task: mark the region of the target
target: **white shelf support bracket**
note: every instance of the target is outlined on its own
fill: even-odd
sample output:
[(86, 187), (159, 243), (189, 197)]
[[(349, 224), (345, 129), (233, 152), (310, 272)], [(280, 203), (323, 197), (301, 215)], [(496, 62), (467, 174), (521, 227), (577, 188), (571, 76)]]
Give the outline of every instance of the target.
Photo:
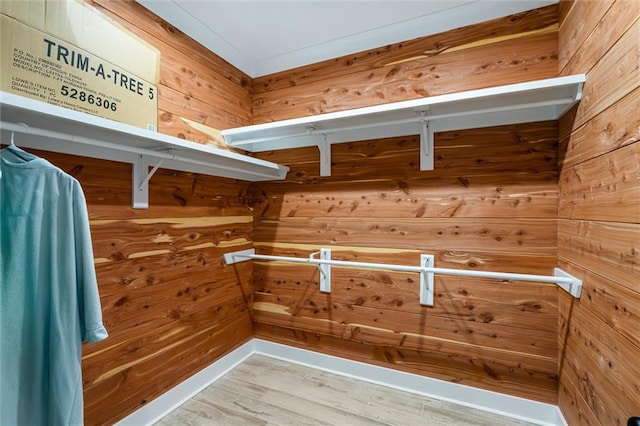
[[(421, 305), (428, 306), (434, 306), (434, 273), (427, 270), (422, 270), (420, 273), (420, 291), (419, 296)], [(434, 255), (427, 255), (423, 254), (421, 257), (420, 264), (421, 268), (434, 268)]]
[(146, 176), (142, 182), (140, 184), (138, 188), (140, 190), (146, 185), (148, 185), (148, 183), (151, 178), (156, 172), (160, 166), (164, 163), (165, 159), (160, 159), (152, 169)]
[(582, 288), (583, 284), (581, 280), (567, 273), (559, 268), (554, 268), (554, 276), (559, 277), (571, 279), (570, 283), (562, 282), (556, 282), (556, 284), (576, 298), (581, 298)]
[(148, 172), (148, 165), (145, 155), (138, 154), (135, 161), (132, 165), (132, 207), (135, 209), (147, 209), (149, 204), (148, 191), (148, 179), (146, 179)]
[(320, 153), (320, 176), (325, 177), (331, 176), (331, 144), (327, 140), (327, 136), (323, 134), (323, 140), (318, 145)]
[[(434, 170), (434, 132), (432, 126), (430, 126), (428, 120), (423, 118), (420, 122), (420, 171), (427, 171)], [(426, 113), (422, 111), (421, 115), (424, 117)]]
[[(331, 293), (331, 264), (327, 263), (317, 264), (319, 270), (320, 276), (320, 292), (325, 293)], [(320, 260), (325, 261), (331, 261), (331, 248), (322, 248), (320, 252)]]
[(148, 185), (151, 178), (166, 159), (159, 159), (158, 161), (151, 171), (148, 171), (148, 159), (143, 155), (139, 154), (136, 158), (136, 162), (132, 164), (132, 190), (133, 208), (142, 209), (147, 209), (149, 204), (148, 199), (148, 191), (149, 193)]

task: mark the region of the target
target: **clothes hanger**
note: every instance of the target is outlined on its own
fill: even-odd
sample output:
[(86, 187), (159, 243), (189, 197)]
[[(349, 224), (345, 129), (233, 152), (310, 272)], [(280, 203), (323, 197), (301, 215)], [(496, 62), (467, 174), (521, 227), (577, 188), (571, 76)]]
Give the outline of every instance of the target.
[[(10, 142), (9, 146), (7, 147), (14, 155), (14, 156), (23, 161), (27, 162), (33, 160), (30, 156), (34, 156), (28, 153), (20, 148), (15, 144), (15, 131), (11, 131)], [(26, 131), (29, 132), (29, 127), (24, 123), (18, 123), (19, 125), (24, 126)]]

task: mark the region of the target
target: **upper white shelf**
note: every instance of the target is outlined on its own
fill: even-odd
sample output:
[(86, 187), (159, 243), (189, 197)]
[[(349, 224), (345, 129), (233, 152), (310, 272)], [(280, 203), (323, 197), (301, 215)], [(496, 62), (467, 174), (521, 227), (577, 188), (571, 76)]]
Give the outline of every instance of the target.
[[(289, 168), (278, 164), (210, 146), (200, 144), (99, 117), (0, 91), (0, 127), (3, 143), (7, 143), (12, 132), (19, 133), (15, 138), (16, 146), (124, 162), (133, 163), (133, 207), (145, 208), (147, 203), (147, 190), (148, 180), (158, 167), (250, 181), (280, 180), (285, 178)], [(149, 174), (148, 166), (155, 166)]]
[(221, 131), (228, 145), (254, 152), (318, 145), (321, 151), (321, 161), (322, 175), (328, 175), (330, 164), (330, 145), (335, 143), (420, 134), (421, 138), (421, 170), (433, 169), (433, 132), (456, 130), (557, 119), (580, 100), (585, 79), (585, 74), (575, 75), (448, 94), (300, 118), (230, 129)]

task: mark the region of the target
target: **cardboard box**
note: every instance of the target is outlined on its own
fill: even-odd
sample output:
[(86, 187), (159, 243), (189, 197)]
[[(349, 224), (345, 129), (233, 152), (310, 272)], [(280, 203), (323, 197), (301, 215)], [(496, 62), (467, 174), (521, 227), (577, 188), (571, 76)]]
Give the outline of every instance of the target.
[[(157, 127), (159, 52), (130, 34), (119, 26), (101, 18), (87, 6), (74, 0), (65, 2), (51, 1), (47, 3), (43, 0), (39, 2), (3, 2), (0, 26), (1, 30), (0, 90), (155, 131)], [(101, 43), (96, 43), (95, 37), (81, 37), (85, 46), (96, 46), (91, 52), (70, 41), (79, 34), (87, 34), (86, 25), (94, 25), (92, 32), (98, 28), (102, 28)], [(113, 63), (102, 57), (101, 52), (110, 57), (118, 59), (122, 63)], [(131, 52), (139, 52), (138, 61), (131, 57)], [(65, 38), (52, 33), (46, 29), (53, 29)], [(119, 42), (119, 46), (112, 46), (111, 41)], [(12, 12), (16, 17), (8, 16)], [(31, 20), (31, 25), (24, 20)]]

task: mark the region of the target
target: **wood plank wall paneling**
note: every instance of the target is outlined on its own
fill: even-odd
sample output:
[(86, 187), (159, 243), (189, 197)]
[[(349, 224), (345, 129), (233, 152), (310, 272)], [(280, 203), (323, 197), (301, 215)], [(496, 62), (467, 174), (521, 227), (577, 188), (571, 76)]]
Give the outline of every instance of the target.
[(174, 136), (228, 149), (218, 130), (251, 124), (252, 120), (251, 108), (253, 94), (251, 78), (209, 51), (172, 26), (132, 0), (119, 1), (109, 0), (89, 0), (88, 3), (159, 50), (161, 54), (160, 64), (159, 131)]
[[(446, 267), (550, 274), (556, 261), (558, 189), (557, 174), (558, 127), (555, 121), (437, 133), (435, 171), (421, 172), (418, 167), (419, 144), (417, 135), (333, 145), (331, 177), (320, 177), (317, 148), (306, 148), (260, 153), (260, 157), (291, 166), (287, 181), (255, 184), (254, 245), (260, 253), (305, 257), (322, 247), (332, 247), (336, 259), (417, 265), (420, 253), (435, 253), (438, 266)], [(254, 313), (256, 335), (264, 338), (392, 368), (552, 403), (557, 402), (557, 336), (558, 320), (557, 289), (551, 285), (437, 276), (435, 307), (429, 308), (418, 305), (418, 274), (355, 269), (334, 268), (331, 294), (319, 293), (317, 268), (276, 262), (254, 262)], [(261, 122), (456, 91), (557, 76), (557, 5), (523, 14), (255, 79), (254, 121)]]
[[(575, 52), (580, 45), (582, 45), (589, 36), (591, 31), (596, 27), (600, 19), (611, 6), (614, 0), (604, 0), (600, 1), (576, 1), (575, 3), (564, 1), (560, 2), (560, 7), (564, 12), (565, 18), (562, 23), (565, 29), (570, 28), (574, 30), (570, 32), (566, 31), (561, 31), (559, 35), (559, 45), (562, 47), (559, 55), (559, 66), (562, 70), (571, 59), (571, 52)], [(568, 12), (573, 8), (572, 14)], [(601, 46), (611, 45), (606, 43)]]
[(462, 50), (476, 44), (490, 44), (504, 40), (550, 29), (557, 25), (557, 6), (553, 5), (548, 7), (533, 10), (486, 22), (449, 31), (385, 46), (281, 72), (254, 79), (254, 90), (256, 94), (302, 85), (321, 80), (337, 79), (345, 75), (368, 71), (394, 63), (402, 63), (430, 57), (450, 50)]
[(357, 217), (319, 218), (311, 217), (281, 218), (277, 220), (266, 219), (256, 223), (254, 238), (258, 241), (276, 242), (281, 241), (314, 244), (318, 246), (337, 245), (358, 245), (363, 247), (402, 248), (433, 250), (466, 251), (473, 247), (481, 246), (483, 251), (500, 253), (515, 250), (528, 254), (545, 254), (556, 249), (556, 230), (548, 228), (557, 224), (554, 218), (508, 220), (504, 218), (457, 218), (449, 219), (424, 217), (392, 219), (373, 217)]
[[(85, 403), (85, 425), (111, 425), (253, 337), (251, 313), (251, 264), (243, 264), (231, 269), (221, 259), (224, 252), (252, 247), (253, 230), (252, 195), (250, 183), (189, 173), (160, 169), (150, 181), (150, 207), (146, 210), (131, 209), (131, 165), (60, 154), (33, 151), (77, 178), (83, 187), (88, 206), (104, 320), (109, 336), (105, 341), (83, 346), (83, 372)], [(250, 124), (252, 91), (251, 79), (149, 12), (134, 1), (89, 0), (89, 4), (160, 50), (159, 132), (202, 143), (217, 144), (221, 141), (218, 129)]]
[[(560, 178), (562, 185), (563, 191), (560, 195), (559, 215), (563, 217), (618, 222), (638, 222), (640, 217), (640, 180), (638, 176), (640, 172), (640, 144), (634, 143), (615, 150), (610, 153), (605, 161), (598, 157), (579, 163), (563, 171)], [(592, 177), (598, 176), (597, 181)]]
[(574, 127), (578, 128), (608, 108), (640, 85), (640, 50), (637, 43), (640, 38), (640, 30), (638, 24), (638, 15), (640, 6), (637, 1), (621, 0), (608, 9), (597, 26), (590, 32), (589, 36), (569, 62), (560, 70), (563, 75), (582, 73), (587, 73), (589, 81), (584, 87), (582, 101), (578, 104), (576, 113), (573, 119)]
[[(297, 183), (271, 186), (268, 198), (261, 199), (256, 206), (260, 217), (269, 218), (307, 216), (326, 217), (351, 216), (404, 217), (408, 218), (431, 217), (449, 218), (454, 217), (508, 217), (533, 218), (548, 214), (555, 214), (558, 205), (557, 191), (549, 191), (549, 185), (557, 181), (557, 174), (553, 171), (530, 175), (522, 174), (494, 175), (423, 179), (391, 179), (380, 182), (360, 182), (356, 190), (346, 190), (341, 182), (330, 182), (313, 191), (301, 192)], [(332, 201), (325, 209), (319, 210), (318, 205), (327, 201)]]
[[(85, 390), (85, 409), (87, 413), (97, 413), (90, 419), (92, 423), (111, 424), (125, 414), (131, 411), (131, 407), (140, 407), (168, 390), (162, 383), (179, 383), (197, 372), (202, 368), (235, 347), (229, 342), (244, 342), (252, 336), (252, 325), (249, 316), (236, 316), (234, 320), (226, 322), (221, 321), (212, 326), (212, 315), (208, 315), (206, 320), (201, 320), (193, 325), (199, 332), (192, 332), (183, 327), (184, 333), (176, 336), (170, 331), (162, 329), (150, 336), (143, 336), (137, 341), (132, 342), (112, 356), (118, 356), (124, 363), (115, 375), (101, 375), (99, 383), (88, 385)], [(127, 352), (135, 353), (135, 360), (127, 363)], [(88, 358), (88, 362), (99, 364), (100, 358)], [(148, 348), (149, 352), (145, 351), (140, 353), (139, 348)], [(170, 343), (166, 338), (171, 336)]]
[[(559, 132), (561, 139), (559, 154), (560, 160), (568, 167), (584, 161), (596, 158), (600, 155), (640, 140), (640, 89), (638, 88), (629, 93), (610, 107), (588, 121), (577, 129), (573, 129), (574, 120), (568, 116), (560, 122), (560, 128)], [(570, 113), (575, 114), (575, 108)]]
[(254, 122), (258, 123), (348, 109), (453, 92), (552, 77), (557, 75), (558, 45), (557, 22), (557, 4), (548, 7), (411, 41), (396, 44), (255, 79), (253, 108)]
[(576, 1), (560, 7), (567, 14), (560, 28), (560, 71), (562, 75), (583, 72), (587, 74), (583, 102), (560, 121), (559, 235), (558, 252), (560, 266), (584, 280), (583, 298), (573, 302), (561, 293), (559, 303), (559, 355), (561, 359), (559, 405), (570, 425), (625, 425), (629, 416), (640, 416), (640, 386), (638, 382), (640, 359), (640, 338), (637, 327), (640, 310), (640, 176), (639, 144), (640, 126), (638, 120), (640, 104), (640, 2), (627, 0), (601, 2)]
[[(133, 1), (89, 0), (90, 4), (161, 51), (159, 115), (159, 131), (203, 143), (221, 145), (219, 129), (502, 84), (580, 72), (589, 73), (582, 103), (558, 123), (537, 123), (436, 134), (436, 171), (418, 172), (418, 144), (416, 136), (336, 145), (333, 154), (333, 177), (319, 178), (318, 150), (311, 148), (262, 153), (261, 157), (293, 167), (286, 182), (250, 184), (161, 169), (150, 182), (150, 209), (131, 210), (130, 165), (50, 153), (38, 153), (78, 178), (86, 192), (94, 240), (98, 277), (109, 340), (83, 347), (86, 424), (111, 424), (246, 341), (252, 335), (348, 358), (551, 403), (559, 403), (570, 424), (623, 424), (626, 416), (640, 413), (637, 396), (639, 289), (637, 285), (639, 221), (633, 219), (638, 203), (638, 76), (638, 2), (630, 0), (599, 2), (573, 1), (260, 78), (251, 79)], [(418, 305), (416, 274), (335, 268), (332, 295), (319, 294), (316, 269), (276, 263), (223, 265), (222, 252), (254, 246), (261, 252), (305, 257), (322, 246), (332, 247), (339, 259), (414, 264), (423, 252), (435, 253), (437, 266), (547, 274), (556, 263), (585, 280), (584, 298), (577, 302), (550, 285), (438, 276), (435, 308)]]

